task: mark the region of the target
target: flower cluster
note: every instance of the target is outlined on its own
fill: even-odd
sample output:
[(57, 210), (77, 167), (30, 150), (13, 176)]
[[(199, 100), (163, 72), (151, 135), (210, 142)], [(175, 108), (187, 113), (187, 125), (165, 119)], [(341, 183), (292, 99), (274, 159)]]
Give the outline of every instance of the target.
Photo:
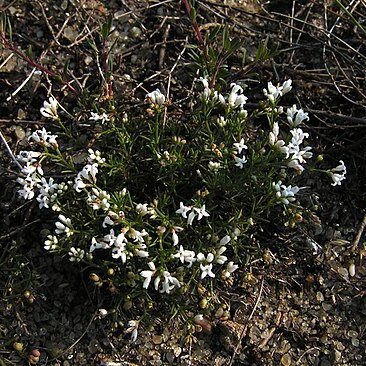
[(297, 109), (296, 105), (295, 105), (287, 110), (287, 120), (290, 126), (293, 127), (290, 131), (291, 139), (286, 143), (283, 139), (279, 139), (280, 131), (278, 122), (274, 122), (272, 130), (269, 134), (269, 144), (273, 149), (281, 152), (287, 160), (287, 166), (294, 169), (300, 175), (304, 170), (303, 164), (305, 164), (307, 159), (310, 159), (313, 155), (311, 146), (302, 147), (304, 140), (309, 137), (309, 134), (304, 132), (302, 129), (297, 127), (306, 119), (308, 119), (307, 113), (304, 113), (302, 109), (298, 110)]
[(279, 99), (282, 96), (288, 93), (292, 88), (292, 80), (288, 79), (280, 86), (275, 86), (271, 83), (273, 82), (268, 82), (267, 89), (263, 89), (263, 92), (271, 104), (275, 104)]

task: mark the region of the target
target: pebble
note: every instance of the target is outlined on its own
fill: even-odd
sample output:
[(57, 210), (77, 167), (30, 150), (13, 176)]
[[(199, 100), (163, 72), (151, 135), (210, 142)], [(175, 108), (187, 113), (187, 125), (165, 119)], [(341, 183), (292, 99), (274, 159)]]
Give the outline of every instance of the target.
[(16, 126), (15, 130), (14, 131), (15, 134), (18, 140), (23, 140), (25, 138), (26, 134), (24, 130), (21, 126)]
[(63, 32), (64, 37), (70, 41), (70, 42), (74, 42), (78, 34), (72, 27), (66, 27)]
[(139, 38), (141, 36), (142, 32), (140, 28), (136, 27), (132, 27), (129, 32), (132, 37), (135, 38)]
[(152, 340), (155, 345), (158, 345), (162, 343), (163, 341), (163, 337), (160, 335), (153, 335)]
[(174, 362), (175, 357), (173, 353), (169, 351), (169, 352), (166, 353), (166, 358), (168, 363), (171, 364)]
[(65, 11), (67, 8), (68, 4), (68, 0), (63, 0), (60, 7), (61, 7), (61, 9)]
[(281, 365), (286, 366), (291, 366), (292, 362), (292, 360), (291, 356), (288, 353), (284, 354), (281, 358)]

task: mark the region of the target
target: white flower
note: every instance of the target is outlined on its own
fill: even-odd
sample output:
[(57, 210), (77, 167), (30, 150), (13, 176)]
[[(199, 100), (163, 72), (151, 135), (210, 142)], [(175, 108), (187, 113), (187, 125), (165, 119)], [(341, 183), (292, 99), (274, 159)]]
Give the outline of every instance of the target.
[(143, 204), (140, 203), (136, 205), (136, 209), (137, 213), (143, 217), (144, 216), (148, 213), (148, 205), (147, 203)]
[(245, 138), (242, 138), (239, 143), (235, 143), (233, 144), (234, 148), (238, 151), (238, 154), (241, 154), (242, 150), (247, 149), (248, 149), (248, 146), (245, 144), (244, 139)]
[(217, 171), (221, 168), (221, 164), (218, 162), (209, 161), (208, 166), (209, 169), (214, 172), (219, 172)]
[(234, 262), (230, 261), (231, 262), (228, 262), (226, 269), (222, 271), (222, 276), (225, 278), (229, 278), (233, 272), (237, 270), (238, 269), (238, 265), (235, 265)]
[(102, 222), (102, 227), (105, 228), (108, 226), (106, 225), (113, 226), (114, 224), (114, 222), (109, 215), (105, 217), (103, 223)]
[(79, 262), (84, 258), (85, 252), (85, 251), (80, 248), (71, 247), (69, 253), (68, 253), (70, 257), (69, 260), (72, 262)]
[(206, 265), (200, 264), (200, 268), (202, 272), (201, 273), (201, 279), (203, 279), (207, 276), (208, 276), (214, 279), (215, 275), (212, 271), (212, 263)]
[(111, 247), (115, 242), (117, 238), (114, 233), (114, 229), (110, 229), (110, 233), (106, 235), (99, 241), (97, 241), (97, 239), (93, 237), (91, 243), (90, 250), (89, 248), (89, 253), (91, 253), (96, 249), (106, 249)]
[(144, 241), (144, 237), (148, 235), (144, 228), (142, 231), (139, 231), (133, 228), (130, 228), (130, 229), (128, 232), (129, 239), (130, 238), (134, 240), (134, 242), (138, 242), (143, 243)]
[(235, 164), (236, 162), (235, 166), (239, 167), (241, 169), (243, 168), (245, 163), (247, 163), (247, 160), (245, 156), (244, 157), (244, 154), (242, 158), (240, 158), (236, 156), (234, 156)]
[(299, 175), (304, 171), (304, 167), (300, 164), (299, 160), (295, 158), (292, 158), (287, 164), (287, 165), (289, 168), (293, 168)]
[(286, 186), (282, 184), (282, 181), (279, 181), (276, 183), (273, 182), (273, 186), (276, 192), (276, 196), (278, 200), (286, 205), (296, 200), (295, 195), (299, 192), (300, 188), (296, 186)]
[(58, 136), (50, 134), (44, 127), (43, 129), (34, 131), (28, 138), (28, 140), (30, 143), (34, 142), (42, 146), (54, 148), (57, 148), (58, 146), (57, 140), (56, 140)]
[(304, 133), (302, 129), (300, 128), (297, 128), (293, 129), (289, 132), (292, 134), (292, 138), (290, 143), (289, 144), (290, 152), (291, 154), (291, 149), (295, 149), (299, 147), (302, 143), (304, 139), (309, 137), (309, 135), (308, 133)]
[(116, 238), (114, 242), (114, 247), (112, 250), (112, 257), (115, 259), (121, 258), (122, 262), (122, 263), (126, 263), (127, 259), (127, 254), (128, 254), (126, 246), (127, 242), (127, 240), (124, 233), (122, 231)]
[(175, 287), (179, 288), (182, 286), (181, 285), (177, 278), (173, 277), (168, 271), (163, 271), (162, 276), (158, 276), (155, 280), (154, 282), (155, 290), (158, 290), (159, 284), (161, 284), (161, 289), (158, 291), (161, 293), (165, 293), (169, 294)]
[(98, 309), (98, 318), (101, 319), (105, 318), (108, 314), (108, 311), (106, 309), (100, 308), (102, 309)]
[(126, 334), (131, 333), (131, 339), (130, 337), (131, 342), (135, 342), (137, 338), (138, 334), (139, 321), (135, 320), (130, 320), (127, 324), (128, 329), (124, 332), (128, 333)]
[(161, 93), (159, 89), (156, 89), (156, 90), (146, 95), (146, 98), (150, 100), (151, 103), (160, 107), (164, 106), (166, 99), (166, 97)]
[(79, 193), (84, 188), (93, 184), (95, 184), (97, 179), (96, 176), (98, 172), (98, 165), (99, 164), (95, 163), (93, 164), (89, 164), (85, 165), (81, 171), (80, 171), (75, 179), (74, 187), (75, 191)]
[(187, 218), (187, 213), (193, 208), (189, 206), (185, 206), (182, 201), (181, 203), (180, 201), (180, 207), (177, 211), (176, 209), (176, 213), (181, 215), (183, 218)]
[(181, 227), (176, 226), (171, 229), (171, 230), (173, 242), (173, 245), (176, 246), (179, 242), (179, 238), (177, 234), (177, 232), (179, 232), (183, 230), (183, 228)]
[(277, 87), (272, 84), (272, 82), (268, 82), (267, 87), (267, 89), (263, 89), (263, 93), (272, 104), (276, 102), (279, 97), (289, 92), (292, 88), (291, 83), (292, 85), (292, 81), (293, 80), (289, 79), (283, 83), (282, 86), (277, 86)]
[(101, 121), (102, 126), (105, 122), (111, 121), (110, 120), (109, 116), (105, 113), (100, 114), (92, 112), (91, 113), (91, 118), (90, 116), (89, 120), (97, 121)]
[(58, 239), (57, 237), (52, 235), (48, 235), (47, 238), (44, 243), (44, 249), (48, 251), (53, 251), (58, 249)]
[(221, 116), (217, 118), (216, 122), (218, 126), (222, 128), (226, 126), (227, 122), (223, 116)]
[(202, 84), (204, 88), (204, 89), (202, 93), (201, 98), (203, 102), (207, 102), (209, 99), (211, 95), (211, 90), (209, 86), (208, 80), (206, 78), (200, 77), (199, 80)]
[(345, 178), (346, 180), (346, 174), (347, 172), (346, 167), (343, 161), (344, 160), (340, 160), (340, 165), (339, 165), (336, 167), (327, 171), (328, 175), (332, 178), (333, 181), (332, 186), (341, 185), (341, 183)]
[(40, 112), (44, 117), (52, 119), (58, 119), (58, 113), (57, 111), (58, 103), (56, 99), (52, 97), (49, 97), (49, 102), (45, 101), (44, 100), (43, 106), (44, 107), (40, 108)]
[(308, 113), (303, 113), (305, 112), (301, 109), (298, 110), (296, 105), (294, 104), (292, 107), (288, 108), (286, 113), (287, 115), (287, 120), (291, 127), (296, 127), (300, 125), (304, 120), (309, 120)]
[(140, 275), (145, 278), (143, 285), (143, 289), (147, 289), (150, 283), (152, 278), (154, 275), (156, 271), (156, 268), (154, 263), (153, 262), (149, 262), (148, 265), (150, 269), (151, 270), (145, 270), (140, 272)]
[(95, 210), (103, 209), (101, 210), (106, 211), (109, 209), (110, 205), (111, 204), (107, 201), (110, 199), (110, 195), (105, 191), (99, 190), (96, 188), (92, 188), (92, 190), (93, 194), (88, 193), (88, 197), (87, 201), (90, 206)]
[(179, 259), (182, 263), (186, 263), (185, 262), (189, 264), (187, 267), (189, 269), (196, 260), (194, 251), (186, 250), (181, 245), (179, 250), (175, 255), (174, 253), (173, 258), (179, 258)]
[(24, 163), (29, 163), (31, 164), (37, 161), (37, 157), (38, 159), (42, 154), (42, 153), (34, 151), (20, 151), (18, 155), (16, 157), (19, 162)]
[(214, 262), (220, 264), (224, 264), (227, 260), (228, 258), (226, 256), (222, 255), (226, 250), (227, 248), (225, 246), (221, 246), (216, 252)]
[(88, 154), (89, 152), (88, 158), (88, 162), (89, 164), (93, 164), (95, 162), (99, 165), (101, 165), (105, 163), (105, 158), (103, 158), (101, 157), (101, 153), (99, 150), (93, 151), (95, 150), (91, 149), (92, 148), (88, 149)]
[(197, 220), (199, 221), (204, 217), (209, 217), (210, 215), (206, 210), (205, 205), (204, 205), (199, 208), (194, 207), (193, 209), (197, 214)]
[(291, 91), (292, 87), (292, 80), (290, 79), (286, 80), (282, 85), (282, 95), (284, 95), (289, 92)]
[(71, 236), (73, 233), (71, 222), (70, 218), (67, 218), (62, 214), (61, 213), (58, 217), (59, 222), (58, 220), (55, 224), (56, 227), (55, 232), (57, 235), (62, 234), (66, 234), (67, 237)]
[(235, 108), (240, 107), (240, 109), (243, 109), (243, 106), (246, 102), (248, 98), (243, 95), (243, 90), (238, 84), (232, 83), (231, 85), (232, 89), (229, 95), (228, 99), (228, 103), (230, 107)]
[(48, 183), (47, 181), (43, 176), (41, 179), (41, 184), (37, 184), (37, 186), (39, 190), (39, 194), (36, 199), (39, 203), (39, 208), (42, 209), (43, 207), (48, 208), (49, 208), (49, 204), (55, 201), (57, 197), (57, 192), (59, 189), (59, 185), (55, 183), (54, 184), (54, 179), (50, 176)]

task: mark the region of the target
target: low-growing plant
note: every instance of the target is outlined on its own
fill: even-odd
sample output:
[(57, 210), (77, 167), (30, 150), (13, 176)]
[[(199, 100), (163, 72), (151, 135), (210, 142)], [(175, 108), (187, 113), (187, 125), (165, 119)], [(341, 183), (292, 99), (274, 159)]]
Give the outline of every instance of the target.
[[(263, 99), (252, 113), (245, 109), (249, 94), (239, 82), (217, 91), (208, 79), (214, 75), (203, 75), (195, 82), (195, 92), (184, 107), (185, 113), (179, 114), (173, 99), (169, 99), (157, 89), (147, 94), (144, 112), (126, 114), (123, 106), (97, 101), (86, 122), (94, 134), (76, 155), (76, 146), (82, 145), (78, 125), (67, 123), (73, 116), (51, 95), (40, 110), (41, 114), (59, 126), (54, 132), (44, 128), (33, 131), (28, 137), (29, 148), (18, 153), (15, 160), (21, 166), (18, 195), (24, 200), (36, 200), (44, 219), (43, 244), (46, 251), (61, 254), (89, 273), (90, 280), (113, 295), (114, 300), (109, 310), (131, 310), (134, 319), (129, 323), (127, 331), (136, 340), (139, 323), (160, 298), (168, 300), (173, 315), (192, 316), (188, 321), (201, 321), (202, 314), (193, 318), (199, 311), (207, 315), (219, 305), (215, 292), (219, 286), (232, 286), (236, 271), (244, 266), (252, 250), (250, 237), (256, 229), (266, 224), (281, 223), (290, 227), (314, 219), (311, 209), (306, 206), (310, 189), (301, 184), (304, 174), (318, 174), (320, 158), (314, 159), (308, 132), (303, 131), (303, 122), (309, 119), (308, 114), (295, 105), (287, 108), (281, 107), (281, 98), (292, 91), (292, 83), (290, 79), (277, 86), (269, 82), (263, 92)], [(336, 168), (325, 171), (337, 186), (345, 177), (346, 169), (342, 161)], [(109, 312), (101, 308), (100, 317)]]

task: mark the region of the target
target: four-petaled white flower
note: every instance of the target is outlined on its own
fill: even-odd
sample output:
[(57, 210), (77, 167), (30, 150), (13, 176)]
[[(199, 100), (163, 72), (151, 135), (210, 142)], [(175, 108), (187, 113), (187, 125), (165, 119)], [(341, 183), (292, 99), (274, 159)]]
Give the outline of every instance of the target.
[(181, 215), (183, 218), (187, 218), (187, 213), (193, 208), (189, 206), (185, 206), (182, 201), (181, 203), (180, 201), (180, 207), (177, 211), (176, 209), (176, 213)]
[(242, 151), (248, 149), (248, 147), (245, 143), (244, 138), (242, 138), (239, 143), (237, 142), (233, 144), (234, 148), (238, 151), (238, 154), (241, 154)]
[(245, 163), (247, 163), (247, 160), (245, 156), (243, 154), (242, 158), (235, 156), (234, 157), (235, 162), (235, 166), (239, 167), (241, 169), (243, 168)]
[(201, 279), (203, 279), (207, 276), (212, 277), (210, 278), (215, 278), (215, 274), (212, 271), (213, 264), (211, 263), (206, 265), (200, 264), (200, 268), (202, 272), (201, 273)]
[(187, 267), (189, 269), (196, 260), (194, 251), (186, 250), (181, 245), (179, 250), (175, 255), (174, 253), (173, 258), (179, 258), (179, 259), (182, 263), (186, 263), (185, 262), (189, 264)]

